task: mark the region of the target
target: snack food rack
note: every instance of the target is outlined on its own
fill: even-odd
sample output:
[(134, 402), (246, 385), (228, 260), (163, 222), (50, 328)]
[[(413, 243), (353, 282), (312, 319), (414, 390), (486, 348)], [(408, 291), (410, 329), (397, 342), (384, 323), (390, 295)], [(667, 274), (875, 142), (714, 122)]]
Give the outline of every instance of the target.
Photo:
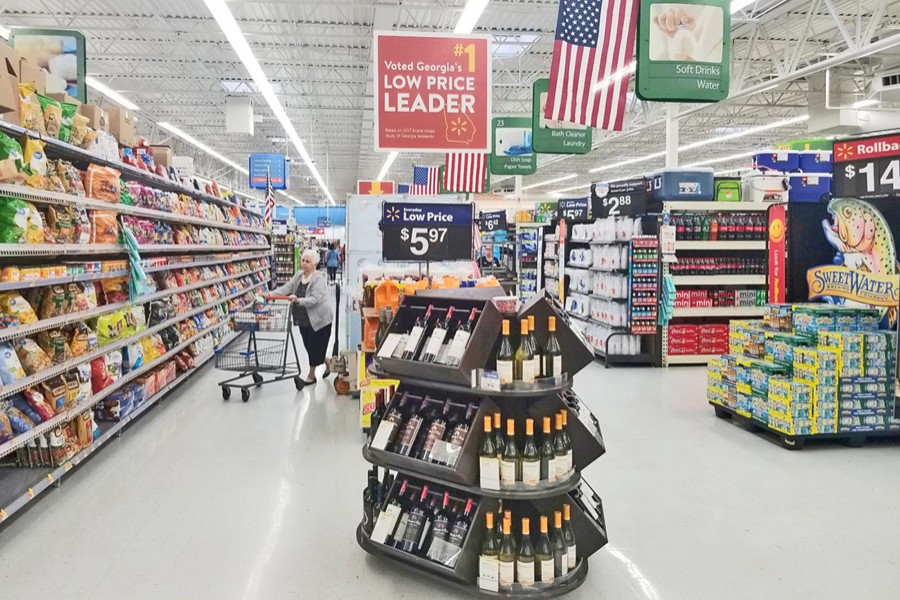
[[(67, 476), (74, 468), (215, 357), (214, 346), (225, 346), (238, 335), (230, 330), (229, 310), (248, 304), (254, 294), (269, 288), (271, 263), (269, 232), (263, 228), (260, 214), (223, 198), (204, 193), (183, 184), (0, 121), (0, 130), (19, 139), (24, 135), (44, 141), (48, 158), (68, 160), (83, 168), (87, 164), (107, 166), (120, 171), (122, 179), (165, 192), (182, 193), (183, 213), (136, 205), (102, 201), (80, 195), (0, 183), (0, 198), (32, 204), (46, 212), (51, 206), (69, 211), (104, 211), (119, 230), (126, 217), (213, 232), (214, 236), (194, 238), (199, 241), (219, 239), (223, 242), (197, 243), (160, 243), (151, 240), (135, 245), (144, 274), (159, 287), (134, 298), (102, 302), (43, 318), (37, 315), (26, 322), (7, 322), (0, 326), (0, 343), (11, 343), (74, 326), (96, 328), (100, 320), (139, 306), (145, 318), (153, 313), (151, 307), (163, 302), (180, 307), (176, 311), (164, 312), (124, 334), (73, 356), (53, 361), (49, 366), (7, 382), (0, 389), (0, 411), (8, 411), (14, 397), (87, 367), (86, 390), (76, 403), (55, 407), (53, 417), (34, 422), (28, 431), (0, 432), (0, 512), (1, 523)], [(0, 292), (24, 297), (34, 291), (45, 294), (54, 286), (95, 286), (99, 290), (105, 283), (126, 278), (131, 274), (126, 243), (56, 242), (48, 238), (44, 243), (0, 243), (0, 266), (4, 270)], [(93, 439), (85, 439), (78, 449), (48, 462), (34, 463), (28, 452), (59, 430), (74, 429), (77, 420), (96, 416)], [(165, 345), (146, 360), (118, 370), (117, 377), (93, 392), (90, 365), (115, 353), (125, 353), (152, 338), (160, 343), (165, 334)], [(118, 404), (118, 396), (148, 378), (160, 381), (125, 413), (125, 404)], [(100, 421), (100, 414), (115, 417), (110, 421)], [(210, 205), (228, 207), (221, 211)]]
[[(381, 449), (378, 429), (363, 448), (363, 457), (370, 463), (396, 473), (383, 499), (382, 509), (396, 493), (405, 479), (415, 488), (425, 484), (446, 492), (457, 502), (471, 501), (473, 509), (469, 531), (452, 563), (446, 565), (418, 553), (407, 553), (377, 538), (375, 519), (388, 519), (371, 504), (364, 505), (364, 517), (356, 532), (357, 543), (366, 551), (454, 589), (486, 598), (549, 598), (561, 596), (579, 587), (587, 576), (589, 556), (607, 544), (606, 524), (601, 499), (581, 477), (582, 469), (606, 452), (598, 420), (572, 390), (572, 376), (593, 361), (593, 352), (585, 340), (573, 329), (557, 303), (543, 297), (534, 298), (513, 315), (501, 314), (489, 298), (498, 295), (499, 289), (485, 289), (426, 292), (404, 300), (393, 320), (388, 333), (406, 331), (417, 311), (415, 303), (433, 304), (436, 309), (452, 305), (463, 311), (481, 307), (481, 313), (458, 368), (376, 356), (372, 375), (401, 381), (395, 395), (384, 408), (387, 412), (404, 393), (448, 398), (460, 404), (478, 407), (468, 434), (458, 451), (458, 458), (451, 467)], [(520, 516), (546, 514), (564, 503), (570, 503), (577, 548), (577, 567), (550, 583), (514, 584), (507, 588), (479, 585), (479, 555), (483, 537), (488, 534), (484, 516), (503, 507)], [(568, 410), (574, 469), (567, 478), (534, 486), (517, 483), (514, 487), (486, 488), (480, 484), (478, 450), (484, 434), (480, 426), (485, 416), (496, 410), (517, 421)], [(540, 323), (555, 315), (565, 372), (558, 377), (496, 389), (472, 387), (461, 382), (476, 380), (473, 371), (494, 368), (493, 360), (498, 346), (501, 318), (525, 318), (531, 315)]]

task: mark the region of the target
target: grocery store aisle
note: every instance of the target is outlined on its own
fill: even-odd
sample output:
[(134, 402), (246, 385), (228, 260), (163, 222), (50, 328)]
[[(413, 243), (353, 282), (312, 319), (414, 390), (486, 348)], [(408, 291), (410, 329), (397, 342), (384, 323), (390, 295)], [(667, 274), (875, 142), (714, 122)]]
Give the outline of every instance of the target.
[[(209, 367), (80, 468), (77, 474), (0, 530), (3, 598), (45, 596), (149, 599), (416, 598), (460, 598), (362, 551), (354, 541), (367, 465), (361, 459), (356, 401), (336, 397), (325, 382), (297, 393), (289, 382), (264, 388), (247, 403), (222, 401), (214, 383), (224, 375)], [(594, 364), (578, 376), (576, 388), (601, 421), (609, 452), (588, 469), (588, 479), (604, 499), (611, 544), (592, 558), (588, 582), (568, 598), (609, 600), (790, 597), (827, 599), (888, 596), (900, 585), (900, 561), (894, 551), (900, 530), (893, 507), (900, 491), (896, 470), (897, 445), (857, 449), (824, 446), (791, 453), (715, 418), (703, 399), (704, 373), (699, 369), (606, 369)]]

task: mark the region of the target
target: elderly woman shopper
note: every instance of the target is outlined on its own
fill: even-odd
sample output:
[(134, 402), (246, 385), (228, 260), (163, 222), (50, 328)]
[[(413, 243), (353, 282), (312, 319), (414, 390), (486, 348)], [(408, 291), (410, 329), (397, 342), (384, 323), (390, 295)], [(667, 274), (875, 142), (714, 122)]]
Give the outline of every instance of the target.
[(328, 285), (325, 273), (315, 269), (319, 262), (319, 253), (314, 249), (305, 249), (301, 256), (301, 270), (286, 283), (272, 291), (272, 295), (289, 296), (293, 302), (292, 309), (294, 324), (298, 326), (309, 360), (310, 370), (304, 383), (311, 384), (316, 382), (316, 369), (324, 363), (326, 367), (322, 377), (330, 376), (330, 359), (325, 357), (332, 329), (333, 314), (328, 295)]

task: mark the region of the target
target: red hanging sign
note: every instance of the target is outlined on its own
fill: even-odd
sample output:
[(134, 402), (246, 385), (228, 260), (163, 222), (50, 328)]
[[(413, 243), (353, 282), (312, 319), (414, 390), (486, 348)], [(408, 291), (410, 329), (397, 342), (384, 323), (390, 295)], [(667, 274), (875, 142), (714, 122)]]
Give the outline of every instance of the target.
[(457, 152), (491, 152), (491, 84), (490, 36), (386, 32), (376, 32), (374, 57), (375, 85), (375, 147), (376, 151)]
[(770, 207), (768, 211), (768, 297), (770, 303), (784, 303), (786, 298), (786, 206), (782, 204), (777, 204)]

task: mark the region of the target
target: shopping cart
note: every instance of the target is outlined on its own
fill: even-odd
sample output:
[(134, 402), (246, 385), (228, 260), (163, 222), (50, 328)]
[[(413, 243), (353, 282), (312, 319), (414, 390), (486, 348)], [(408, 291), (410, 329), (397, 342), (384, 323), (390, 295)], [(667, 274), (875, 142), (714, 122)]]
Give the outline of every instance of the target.
[[(216, 350), (216, 369), (240, 372), (238, 376), (219, 382), (224, 400), (230, 399), (232, 388), (240, 389), (242, 401), (247, 402), (250, 397), (250, 388), (292, 378), (298, 391), (305, 386), (300, 376), (300, 365), (291, 325), (291, 302), (287, 296), (270, 296), (267, 302), (257, 302), (249, 308), (232, 312), (232, 322), (236, 331), (249, 333), (244, 343), (242, 335), (223, 348)], [(293, 350), (294, 359), (293, 364), (288, 364), (288, 346)], [(252, 378), (252, 383), (236, 383), (247, 377)], [(275, 376), (265, 380), (261, 373), (271, 373)]]

